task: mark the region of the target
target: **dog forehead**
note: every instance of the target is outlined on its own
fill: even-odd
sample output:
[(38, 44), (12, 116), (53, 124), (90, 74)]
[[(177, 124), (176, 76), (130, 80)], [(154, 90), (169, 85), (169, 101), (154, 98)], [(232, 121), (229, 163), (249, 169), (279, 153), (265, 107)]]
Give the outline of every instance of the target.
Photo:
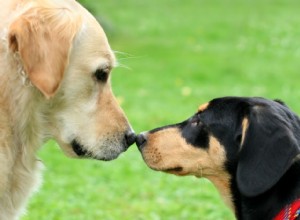
[(79, 69), (88, 74), (92, 73), (99, 69), (111, 70), (112, 68), (116, 66), (116, 59), (114, 54), (109, 45), (108, 40), (101, 26), (97, 23), (90, 19), (85, 19), (82, 24), (82, 25), (75, 38), (71, 52), (71, 56), (70, 63), (77, 67), (75, 69)]
[(91, 55), (98, 56), (100, 55), (104, 57), (113, 61), (115, 57), (114, 56), (111, 49), (106, 35), (103, 29), (100, 25), (100, 24), (90, 19), (84, 19), (82, 23), (81, 27), (76, 36), (75, 43), (74, 41), (75, 46), (80, 46), (84, 47), (79, 49), (87, 50)]
[(246, 115), (251, 106), (253, 107), (259, 105), (269, 105), (273, 103), (278, 104), (275, 102), (270, 100), (262, 99), (264, 98), (248, 97), (220, 97), (222, 98), (217, 98), (212, 100), (207, 103), (200, 106), (198, 110), (199, 113), (206, 113), (200, 115), (206, 115), (211, 119), (216, 118), (221, 120), (239, 115)]

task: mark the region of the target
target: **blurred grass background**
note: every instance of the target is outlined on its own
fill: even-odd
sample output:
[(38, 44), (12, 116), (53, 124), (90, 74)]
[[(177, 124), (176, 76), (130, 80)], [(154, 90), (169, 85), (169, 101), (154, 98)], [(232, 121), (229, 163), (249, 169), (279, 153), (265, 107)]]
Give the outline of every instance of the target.
[[(81, 2), (96, 16), (106, 30), (111, 46), (116, 52), (121, 67), (114, 69), (112, 79), (113, 89), (136, 132), (150, 129), (159, 126), (184, 120), (197, 110), (197, 106), (215, 97), (232, 95), (237, 96), (259, 96), (282, 99), (296, 112), (300, 113), (299, 69), (300, 61), (300, 27), (299, 12), (300, 2), (296, 0), (153, 0), (118, 0), (102, 1), (82, 0)], [(147, 168), (135, 146), (132, 147), (115, 161), (105, 162), (69, 159), (64, 156), (54, 142), (50, 140), (40, 152), (40, 158), (45, 162), (44, 183), (41, 189), (31, 200), (27, 214), (22, 220), (92, 220), (96, 219), (115, 220), (174, 220), (178, 219), (223, 220), (231, 220), (235, 218), (221, 200), (216, 190), (209, 181), (192, 177), (177, 177), (153, 171)]]

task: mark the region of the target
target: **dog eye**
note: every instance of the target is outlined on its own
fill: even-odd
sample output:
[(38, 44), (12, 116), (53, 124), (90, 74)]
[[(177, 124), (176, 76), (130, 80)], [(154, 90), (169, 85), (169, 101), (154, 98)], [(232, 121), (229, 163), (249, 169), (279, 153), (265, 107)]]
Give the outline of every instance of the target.
[(202, 125), (203, 124), (200, 118), (200, 114), (198, 113), (196, 114), (195, 114), (190, 123), (191, 125), (191, 127), (197, 127)]
[(202, 123), (199, 119), (195, 119), (191, 121), (191, 126), (193, 127), (197, 127), (202, 125)]
[(97, 81), (106, 82), (108, 78), (109, 73), (107, 73), (109, 72), (103, 69), (99, 69), (95, 72), (95, 76), (97, 80)]
[(193, 127), (197, 127), (199, 125), (199, 121), (195, 121), (191, 123), (192, 128)]

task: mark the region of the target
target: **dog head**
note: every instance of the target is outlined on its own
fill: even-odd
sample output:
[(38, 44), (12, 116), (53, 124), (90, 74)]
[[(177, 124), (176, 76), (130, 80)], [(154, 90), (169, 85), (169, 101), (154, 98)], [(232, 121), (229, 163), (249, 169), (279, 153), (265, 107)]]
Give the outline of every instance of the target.
[(49, 129), (48, 133), (55, 138), (67, 154), (71, 156), (90, 157), (103, 160), (110, 160), (115, 158), (134, 142), (134, 135), (128, 122), (122, 110), (119, 106), (111, 90), (110, 75), (115, 63), (115, 58), (102, 28), (91, 14), (73, 0), (59, 1), (38, 0), (19, 4), (14, 15), (8, 31), (9, 48), (11, 53), (20, 60), (23, 71), (33, 86), (28, 89), (38, 95), (34, 96), (36, 109), (43, 109), (36, 114), (43, 114), (42, 118), (51, 126), (45, 126)]
[(298, 117), (293, 113), (282, 103), (259, 98), (247, 98), (227, 97), (215, 99), (201, 106), (196, 114), (181, 123), (158, 128), (141, 134), (137, 136), (137, 144), (147, 165), (153, 169), (179, 175), (193, 175), (210, 179), (221, 191), (228, 191), (232, 184), (237, 185), (238, 190), (242, 195), (250, 197), (257, 196), (272, 188), (289, 168), (300, 151), (299, 147), (300, 125)]

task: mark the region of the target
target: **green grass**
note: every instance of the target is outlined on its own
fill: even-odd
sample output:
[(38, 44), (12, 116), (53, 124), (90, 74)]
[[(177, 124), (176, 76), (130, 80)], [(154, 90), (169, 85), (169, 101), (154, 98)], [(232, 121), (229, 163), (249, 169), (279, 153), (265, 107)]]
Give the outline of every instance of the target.
[[(299, 85), (300, 57), (299, 0), (293, 0), (171, 0), (154, 0), (150, 1), (130, 0), (119, 1), (115, 0), (101, 1), (83, 0), (85, 4), (102, 23), (107, 32), (112, 47), (116, 52), (122, 67), (116, 68), (113, 74), (113, 88), (136, 132), (183, 120), (195, 112), (199, 105), (215, 97), (232, 95), (237, 96), (259, 96), (282, 99), (296, 112), (300, 113), (300, 96)], [(47, 168), (44, 173), (44, 183), (41, 189), (31, 200), (27, 214), (22, 220), (76, 220), (92, 220), (96, 219), (115, 220), (167, 220), (182, 219), (197, 220), (233, 220), (233, 216), (223, 203), (216, 190), (209, 181), (192, 177), (177, 177), (153, 171), (147, 168), (135, 146), (114, 161), (108, 162), (69, 159), (64, 156), (54, 142), (49, 142), (39, 153)]]

